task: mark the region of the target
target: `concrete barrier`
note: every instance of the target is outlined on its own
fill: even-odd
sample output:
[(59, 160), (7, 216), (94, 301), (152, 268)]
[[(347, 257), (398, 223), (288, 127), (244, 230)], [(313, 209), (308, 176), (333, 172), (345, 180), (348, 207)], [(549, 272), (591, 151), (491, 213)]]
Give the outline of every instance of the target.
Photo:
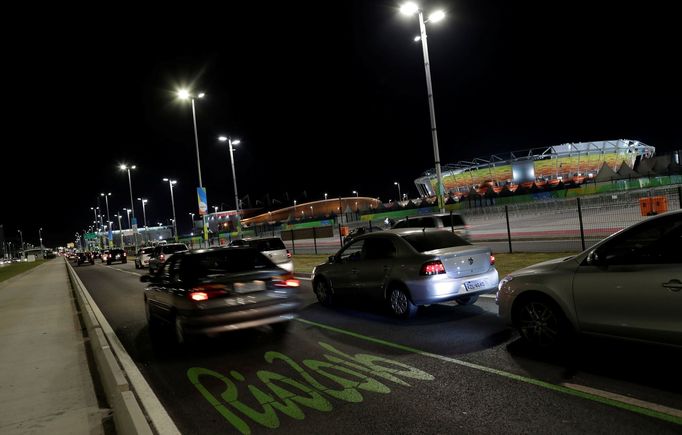
[(172, 421), (116, 336), (113, 330), (70, 264), (65, 261), (69, 276), (88, 334), (95, 361), (109, 405), (113, 410), (113, 416), (117, 434), (122, 435), (144, 435), (156, 433), (167, 435), (180, 434)]

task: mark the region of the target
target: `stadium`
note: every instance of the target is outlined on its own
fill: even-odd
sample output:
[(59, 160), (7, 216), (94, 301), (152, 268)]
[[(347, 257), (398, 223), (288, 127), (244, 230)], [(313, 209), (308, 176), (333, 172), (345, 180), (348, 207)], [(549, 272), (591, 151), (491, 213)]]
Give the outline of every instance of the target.
[[(606, 141), (571, 143), (510, 153), (503, 155), (491, 155), (487, 159), (477, 158), (443, 166), (442, 171), (444, 194), (449, 196), (460, 197), (473, 192), (484, 194), (491, 190), (497, 194), (504, 189), (514, 192), (518, 186), (543, 188), (547, 188), (561, 184), (579, 185), (588, 180), (604, 181), (646, 175), (653, 170), (653, 165), (644, 163), (654, 159), (655, 148), (634, 140), (621, 139)], [(436, 179), (435, 170), (431, 169), (414, 181), (421, 197), (433, 197), (436, 193)], [(641, 167), (647, 171), (636, 172)]]

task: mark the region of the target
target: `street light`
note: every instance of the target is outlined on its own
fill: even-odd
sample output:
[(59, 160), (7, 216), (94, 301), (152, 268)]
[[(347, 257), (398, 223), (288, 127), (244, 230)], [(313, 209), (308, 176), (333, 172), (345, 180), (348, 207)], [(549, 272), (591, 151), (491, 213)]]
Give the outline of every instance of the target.
[(143, 209), (143, 222), (145, 229), (145, 238), (148, 242), (148, 229), (146, 219), (146, 207), (145, 207), (148, 200), (143, 198), (137, 198), (137, 200), (141, 201)]
[[(203, 191), (203, 186), (201, 172), (198, 139), (196, 116), (195, 105), (195, 98), (190, 92), (191, 91), (184, 89), (178, 90), (178, 97), (183, 100), (191, 100), (193, 120), (194, 131), (196, 150), (198, 172), (199, 186)], [(202, 215), (202, 223), (204, 227), (203, 231), (204, 235), (204, 239), (207, 243), (208, 237), (206, 226), (205, 219)], [(195, 96), (198, 98), (203, 98), (206, 94), (202, 92)]]
[(131, 210), (126, 208), (122, 209), (125, 211), (126, 211), (129, 224), (129, 229), (132, 229), (131, 223), (131, 219), (130, 216)]
[(45, 256), (44, 255), (43, 241), (42, 234), (42, 228), (39, 228), (39, 239), (40, 241), (41, 255)]
[(402, 198), (400, 184), (399, 182), (394, 182), (394, 186), (395, 185), (397, 186), (399, 197), (398, 195), (398, 200), (399, 202)]
[(324, 197), (326, 201), (327, 200), (328, 194), (326, 193), (324, 193)]
[(229, 148), (230, 157), (234, 189), (235, 199), (235, 209), (238, 216), (240, 211), (237, 189), (237, 185), (235, 172), (235, 168), (233, 154), (233, 145), (238, 145), (241, 141), (237, 139), (233, 140), (229, 137), (221, 136), (217, 139), (222, 142), (228, 142)]
[[(419, 6), (412, 2), (408, 2), (401, 6), (400, 11), (406, 15), (410, 15), (418, 14), (422, 46), (427, 86), (427, 91), (429, 106), (435, 166), (437, 180), (436, 185), (436, 193), (438, 202), (438, 206), (441, 212), (444, 212), (443, 193), (442, 178), (439, 151), (436, 126), (435, 111), (431, 79), (426, 30), (423, 12)], [(436, 11), (430, 15), (426, 22), (436, 22), (442, 20), (445, 16), (444, 11)]]
[(107, 215), (107, 220), (109, 227), (109, 232), (110, 234), (106, 238), (112, 242), (110, 238), (111, 232), (110, 225), (111, 223), (109, 209), (108, 200), (108, 196), (112, 196), (111, 195), (110, 191), (109, 193), (100, 193), (100, 196), (104, 196), (105, 198), (106, 207)]
[(114, 216), (118, 218), (118, 222), (120, 235), (120, 246), (122, 250), (124, 247), (124, 243), (122, 227), (121, 220), (122, 217), (120, 213), (118, 213)]
[(190, 212), (189, 214), (191, 217), (191, 229), (195, 228), (194, 227), (194, 219), (195, 213)]
[(176, 242), (178, 242), (178, 237), (176, 221), (176, 217), (174, 201), (173, 186), (175, 184), (177, 184), (177, 180), (172, 180), (168, 178), (163, 178), (163, 182), (168, 182), (170, 190), (172, 204), (173, 218), (173, 224), (175, 239)]
[(355, 194), (356, 198), (357, 198), (359, 194), (358, 195), (358, 191), (354, 190), (353, 189), (352, 193)]
[[(131, 210), (132, 218), (135, 219), (134, 210), (134, 206), (132, 188), (131, 178), (130, 171), (132, 169), (136, 169), (136, 165), (128, 166), (125, 164), (121, 164), (120, 167), (121, 170), (126, 170), (128, 174), (129, 186), (130, 197), (131, 205)], [(134, 240), (135, 248), (135, 252), (137, 252), (138, 248), (136, 227), (133, 231)], [(131, 227), (132, 229), (132, 224)]]

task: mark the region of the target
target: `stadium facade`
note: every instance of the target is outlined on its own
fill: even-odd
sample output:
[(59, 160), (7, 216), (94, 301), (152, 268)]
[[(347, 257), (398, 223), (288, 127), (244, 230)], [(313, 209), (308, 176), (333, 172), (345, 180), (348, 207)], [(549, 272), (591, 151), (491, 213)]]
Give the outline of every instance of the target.
[[(625, 168), (634, 169), (639, 162), (654, 156), (656, 148), (634, 140), (621, 139), (604, 141), (572, 143), (512, 152), (504, 155), (496, 154), (486, 159), (480, 158), (446, 165), (441, 168), (445, 195), (464, 196), (473, 190), (479, 192), (492, 189), (496, 192), (506, 187), (535, 184), (539, 186), (547, 184), (570, 183), (578, 184), (595, 177), (605, 167), (615, 172)], [(415, 182), (416, 188), (422, 197), (436, 196), (436, 175), (433, 169), (422, 174)]]

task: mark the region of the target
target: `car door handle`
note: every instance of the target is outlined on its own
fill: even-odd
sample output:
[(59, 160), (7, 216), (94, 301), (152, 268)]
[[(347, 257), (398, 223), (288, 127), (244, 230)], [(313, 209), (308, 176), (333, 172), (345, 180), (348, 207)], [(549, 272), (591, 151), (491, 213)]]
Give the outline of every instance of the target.
[(662, 283), (663, 287), (667, 288), (672, 291), (675, 292), (682, 290), (682, 283), (680, 280), (674, 279), (669, 281), (666, 283)]

